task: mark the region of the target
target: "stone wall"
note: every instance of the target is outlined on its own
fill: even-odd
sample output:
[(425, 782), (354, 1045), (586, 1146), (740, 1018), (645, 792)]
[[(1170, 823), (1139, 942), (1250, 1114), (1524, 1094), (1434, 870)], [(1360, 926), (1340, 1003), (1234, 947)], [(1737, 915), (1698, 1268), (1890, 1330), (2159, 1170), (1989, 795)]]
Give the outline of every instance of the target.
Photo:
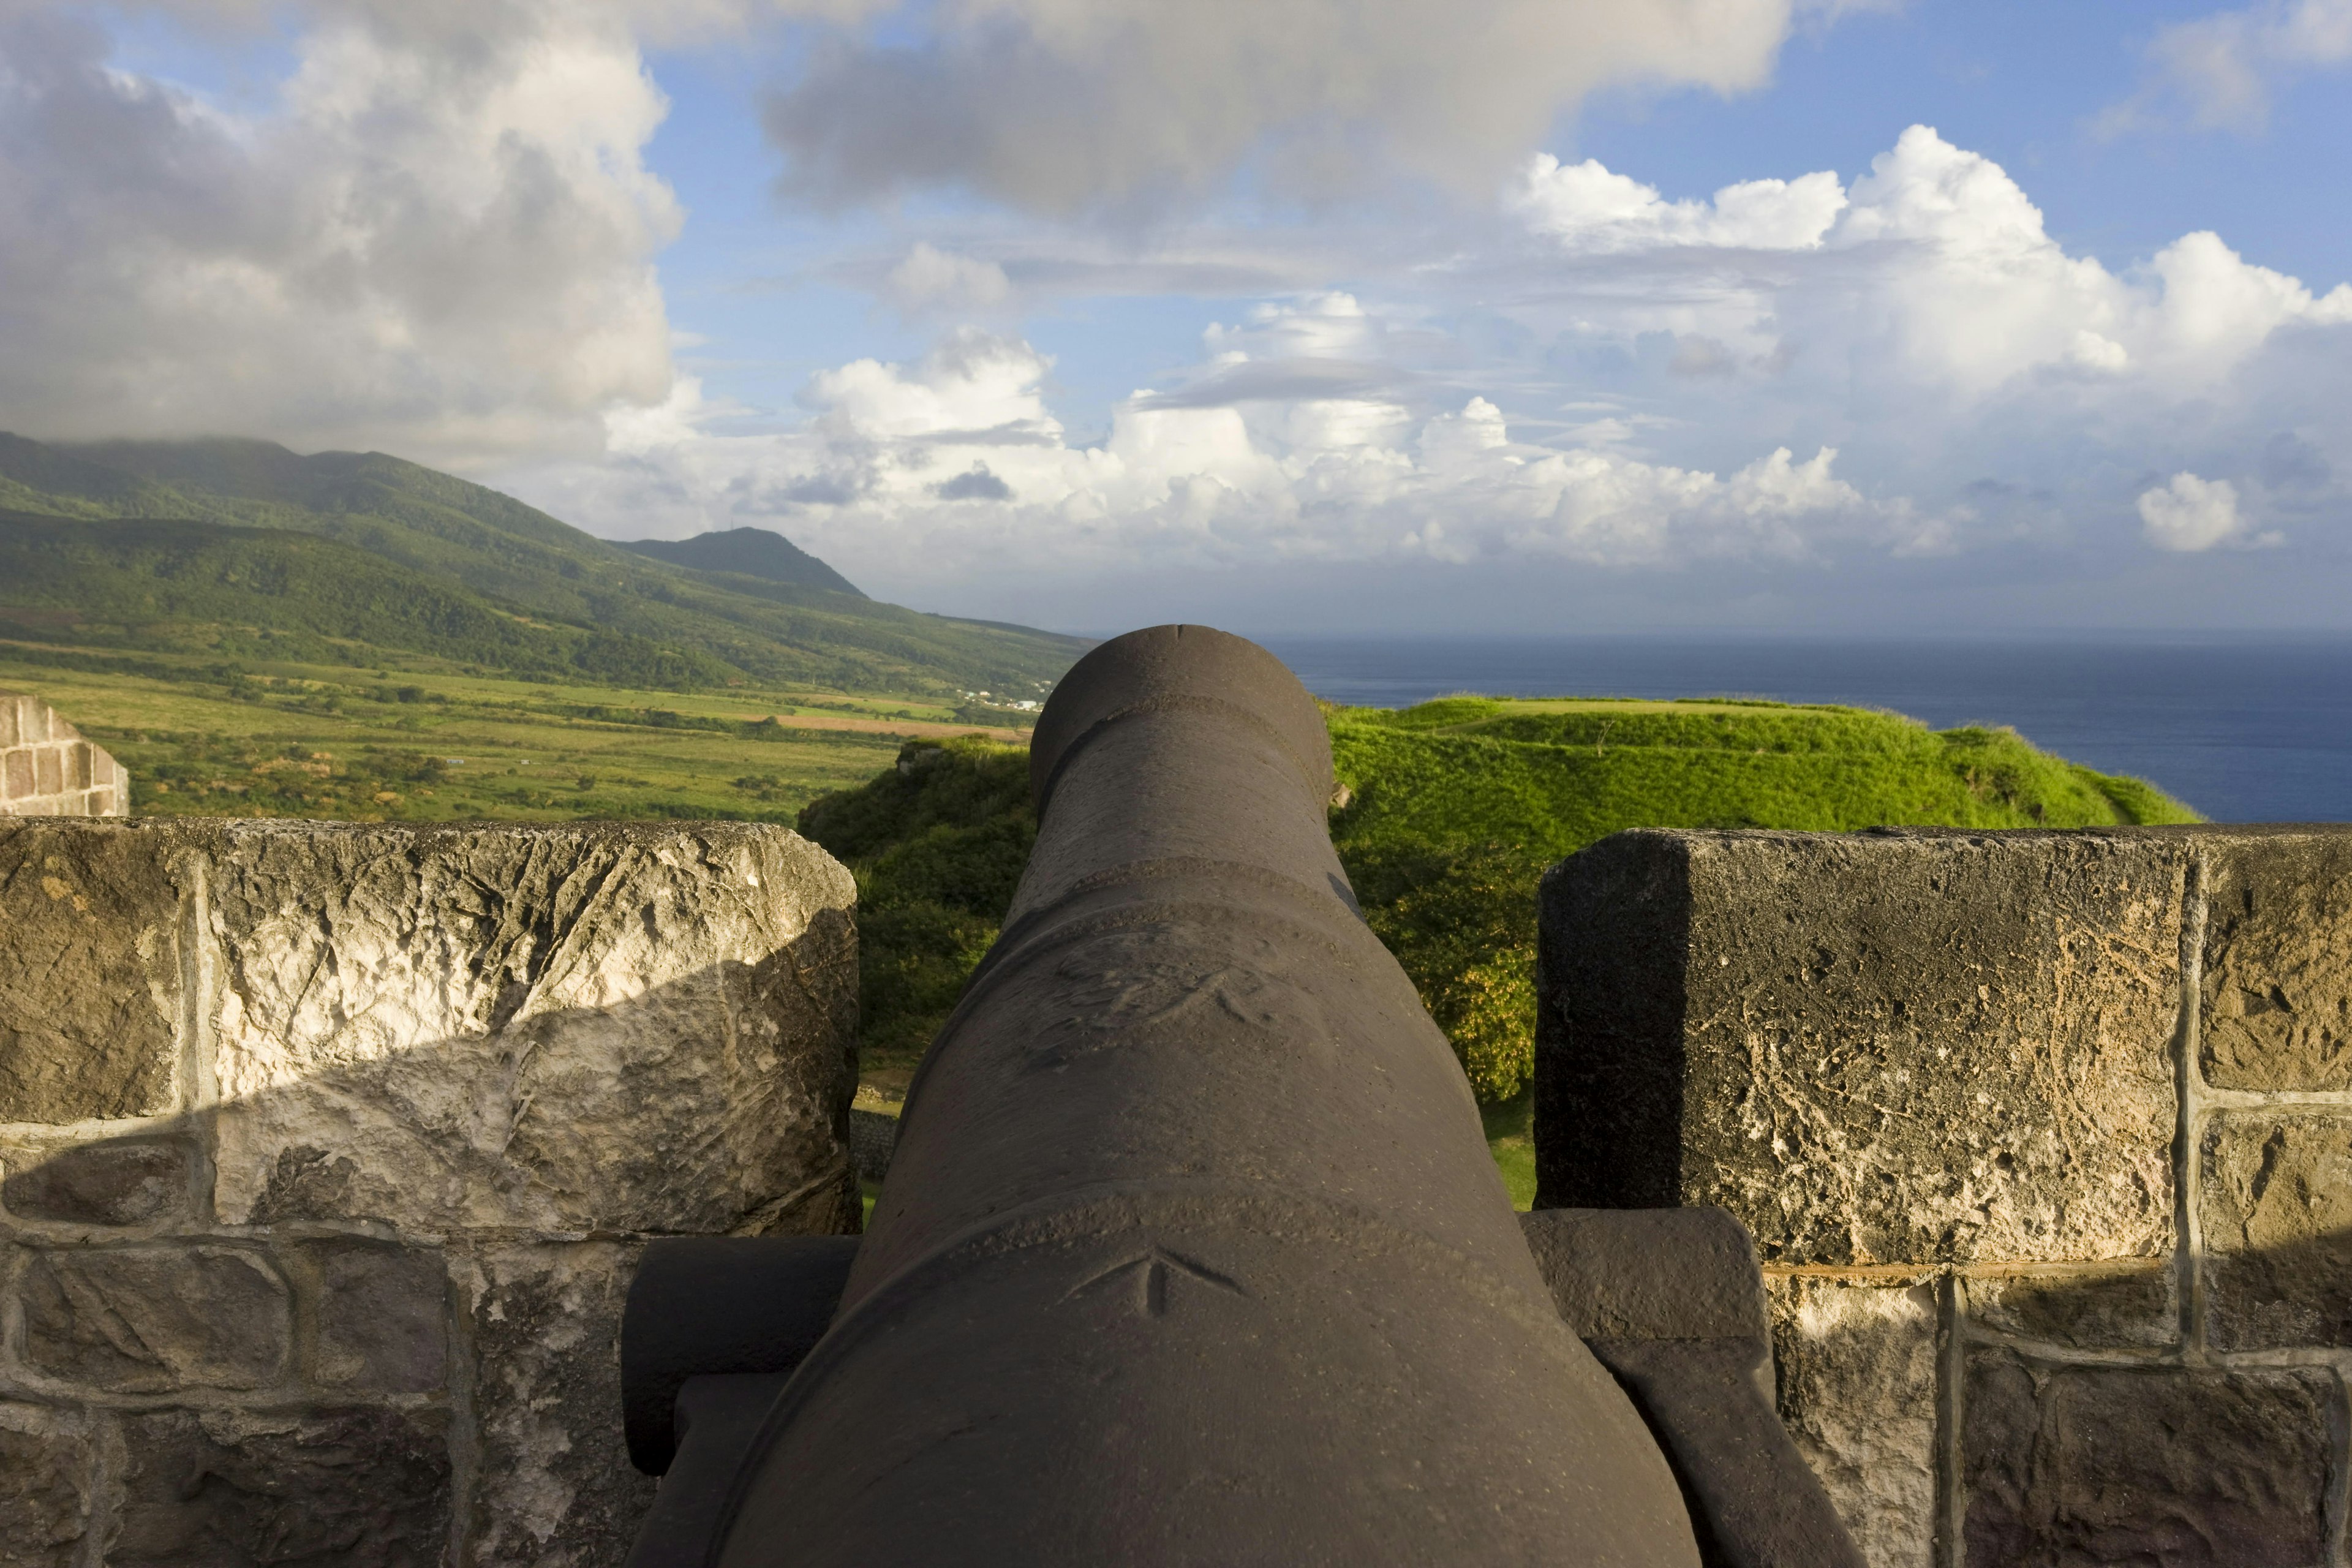
[(47, 818), (0, 825), (0, 1562), (54, 1568), (179, 1564), (619, 1564), (653, 1487), (624, 1457), (617, 1388), (617, 1315), (642, 1239), (660, 1233), (828, 1233), (856, 1229), (858, 1208), (845, 1133), (855, 1074), (856, 956), (848, 874), (785, 829), (733, 824), (394, 826), (152, 819), (115, 825)]
[(0, 692), (0, 816), (52, 816), (107, 817), (130, 815), (130, 784), (127, 771), (106, 752), (89, 742), (45, 703), (30, 696)]
[(1626, 833), (1555, 868), (1542, 889), (1536, 1133), (1541, 1205), (1725, 1205), (1756, 1232), (1776, 1301), (1779, 1390), (1785, 1418), (1873, 1561), (1885, 1568), (2092, 1563), (2340, 1564), (2346, 1562), (2347, 1373), (2352, 1373), (2352, 828), (2193, 828), (2074, 832)]

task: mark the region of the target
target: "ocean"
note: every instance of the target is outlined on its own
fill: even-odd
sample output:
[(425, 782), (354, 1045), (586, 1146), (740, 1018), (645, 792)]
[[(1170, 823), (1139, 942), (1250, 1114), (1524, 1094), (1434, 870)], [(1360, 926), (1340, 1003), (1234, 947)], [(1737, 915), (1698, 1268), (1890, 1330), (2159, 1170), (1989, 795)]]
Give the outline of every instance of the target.
[(2011, 726), (2042, 748), (2100, 770), (2146, 778), (2217, 822), (2352, 821), (2352, 637), (2076, 639), (2004, 642), (1641, 636), (1540, 638), (1259, 638), (1323, 699), (1353, 705), (1402, 706), (1460, 690), (1501, 696), (1759, 697), (1801, 703), (1840, 703), (1902, 711), (1939, 729), (1971, 723)]

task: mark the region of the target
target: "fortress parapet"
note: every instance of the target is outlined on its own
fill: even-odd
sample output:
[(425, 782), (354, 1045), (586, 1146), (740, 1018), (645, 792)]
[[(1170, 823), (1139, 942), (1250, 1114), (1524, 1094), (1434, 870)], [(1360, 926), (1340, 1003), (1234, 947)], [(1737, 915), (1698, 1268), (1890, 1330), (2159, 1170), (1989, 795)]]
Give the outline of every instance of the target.
[(1770, 1290), (1780, 1407), (1790, 1429), (1878, 1568), (2115, 1561), (2315, 1565), (2342, 1562), (2352, 1464), (2344, 1373), (2352, 1354), (2352, 827), (2332, 825), (2028, 831), (1632, 832), (1599, 843), (1552, 870), (1542, 892), (1536, 1129), (1540, 1204), (1721, 1205), (1754, 1234)]
[(0, 1563), (42, 1568), (158, 1568), (274, 1562), (409, 1565), (620, 1563), (654, 1489), (628, 1465), (618, 1429), (617, 1319), (648, 1235), (835, 1233), (857, 1225), (843, 1126), (855, 1077), (856, 963), (849, 874), (787, 828), (755, 824), (352, 825), (190, 818), (104, 822), (50, 817), (0, 820)]
[(102, 817), (129, 816), (131, 805), (128, 772), (110, 753), (89, 741), (46, 703), (29, 695), (0, 692), (0, 816), (58, 816)]

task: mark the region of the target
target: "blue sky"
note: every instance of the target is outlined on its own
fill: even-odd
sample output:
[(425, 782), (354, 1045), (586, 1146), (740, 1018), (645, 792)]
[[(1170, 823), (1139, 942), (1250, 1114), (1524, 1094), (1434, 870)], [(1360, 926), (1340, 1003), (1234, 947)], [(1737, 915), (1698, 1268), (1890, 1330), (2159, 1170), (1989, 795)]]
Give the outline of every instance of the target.
[(0, 1), (0, 426), (46, 437), (220, 433), (394, 451), (492, 483), (613, 538), (771, 526), (829, 558), (873, 592), (929, 608), (1094, 630), (1181, 616), (1254, 631), (2352, 626), (2352, 0), (2042, 5), (1944, 0), (996, 0), (891, 6), (879, 0), (384, 0), (274, 7), (222, 0), (106, 7)]

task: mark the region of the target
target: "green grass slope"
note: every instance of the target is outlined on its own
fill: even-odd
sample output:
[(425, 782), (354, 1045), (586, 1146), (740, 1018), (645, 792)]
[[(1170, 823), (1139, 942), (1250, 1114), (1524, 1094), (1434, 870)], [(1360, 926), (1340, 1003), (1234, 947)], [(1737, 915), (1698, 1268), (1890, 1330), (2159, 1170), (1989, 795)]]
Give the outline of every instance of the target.
[(1846, 708), (1722, 702), (1504, 701), (1451, 698), (1401, 711), (1339, 710), (1330, 716), (1336, 770), (1350, 798), (1332, 817), (1333, 838), (1372, 924), (1404, 965), (1455, 1047), (1482, 1100), (1505, 1102), (1518, 1094), (1532, 1069), (1534, 886), (1545, 867), (1610, 833), (1630, 827), (1759, 827), (1843, 831), (1884, 825), (2019, 828), (2196, 821), (2194, 812), (2138, 780), (2103, 774), (2040, 751), (2008, 729), (1933, 731), (1899, 715)]
[[(964, 689), (1027, 690), (1049, 685), (1087, 645), (1041, 631), (926, 615), (829, 587), (674, 564), (601, 541), (496, 491), (383, 454), (324, 453), (302, 457), (267, 442), (109, 442), (61, 447), (0, 435), (0, 510), (73, 521), (142, 521), (155, 531), (205, 524), (316, 535), (411, 574), (442, 593), (560, 631), (559, 641), (600, 633), (665, 651), (673, 675), (660, 679), (634, 658), (621, 679), (683, 687), (727, 681), (817, 683), (841, 689), (943, 693)], [(0, 612), (16, 609), (8, 636), (48, 637), (59, 613), (124, 598), (119, 580), (78, 584), (51, 572), (36, 597), (0, 575)], [(205, 621), (194, 614), (173, 620), (171, 647), (184, 647), (208, 624), (231, 642), (246, 631), (278, 631), (270, 622)], [(479, 651), (401, 641), (383, 647), (480, 665)], [(115, 621), (106, 635), (131, 647), (147, 634)], [(147, 555), (107, 569), (138, 574)]]
[(329, 538), (217, 523), (149, 520), (78, 521), (0, 511), (1, 629), (18, 637), (68, 631), (83, 646), (208, 652), (253, 658), (367, 665), (390, 650), (520, 674), (667, 688), (723, 685), (736, 671), (718, 660), (640, 637), (528, 619), (472, 594)]
[[(2139, 781), (2105, 775), (2040, 751), (2009, 730), (1933, 731), (1898, 715), (1841, 708), (1717, 702), (1505, 701), (1453, 698), (1406, 710), (1335, 710), (1328, 714), (1338, 773), (1349, 796), (1331, 818), (1333, 839), (1372, 925), (1402, 963), (1454, 1044), (1482, 1101), (1506, 1108), (1521, 1094), (1532, 1068), (1535, 882), (1547, 866), (1609, 833), (1633, 826), (1756, 826), (1836, 831), (1885, 825), (2050, 827), (2195, 820), (2191, 811)], [(866, 1061), (886, 1076), (909, 1070), (995, 933), (1034, 836), (1022, 750), (979, 741), (909, 743), (892, 770), (861, 787), (818, 798), (801, 814), (801, 829), (852, 866), (861, 886)]]

